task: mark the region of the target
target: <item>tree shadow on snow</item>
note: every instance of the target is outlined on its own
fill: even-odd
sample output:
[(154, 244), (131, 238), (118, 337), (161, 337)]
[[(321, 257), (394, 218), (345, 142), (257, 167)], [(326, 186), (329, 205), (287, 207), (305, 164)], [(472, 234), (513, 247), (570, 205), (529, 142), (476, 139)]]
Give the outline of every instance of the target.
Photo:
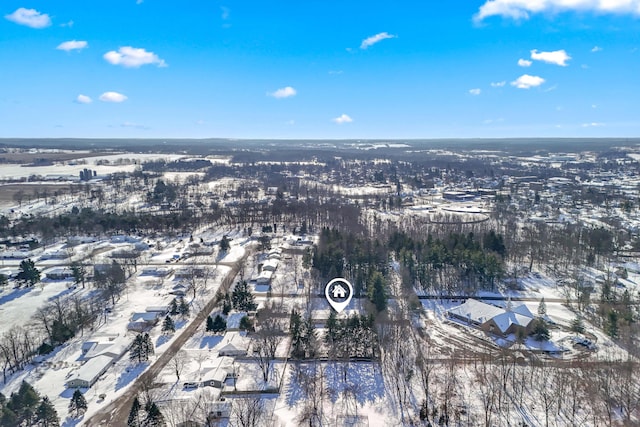
[(156, 342), (155, 347), (158, 348), (169, 341), (172, 338), (169, 336), (165, 335), (161, 335), (157, 338)]
[(84, 416), (82, 416), (75, 418), (71, 418), (69, 415), (63, 422), (60, 427), (72, 427), (76, 426), (83, 421)]
[(134, 366), (127, 367), (117, 380), (115, 390), (117, 391), (131, 383), (134, 379), (135, 380), (149, 365), (148, 361), (144, 363), (141, 363)]
[(29, 292), (34, 288), (32, 287), (24, 287), (22, 288), (16, 289), (14, 290), (10, 293), (1, 297), (0, 298), (0, 305), (7, 303), (16, 299), (24, 295)]
[(219, 335), (214, 335), (212, 336), (204, 336), (201, 341), (200, 344), (200, 348), (209, 348), (209, 349), (213, 348), (221, 342), (223, 337)]

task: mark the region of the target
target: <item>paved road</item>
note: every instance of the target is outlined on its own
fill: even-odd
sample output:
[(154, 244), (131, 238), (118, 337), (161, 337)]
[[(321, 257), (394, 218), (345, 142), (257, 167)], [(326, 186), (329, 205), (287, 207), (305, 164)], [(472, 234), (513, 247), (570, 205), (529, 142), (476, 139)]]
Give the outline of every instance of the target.
[[(83, 425), (92, 426), (96, 426), (101, 425), (118, 427), (127, 425), (127, 420), (133, 398), (139, 394), (144, 384), (150, 384), (166, 365), (183, 346), (188, 339), (192, 337), (200, 326), (215, 307), (216, 304), (215, 295), (196, 316), (192, 322), (188, 324), (163, 353), (143, 374), (139, 376), (129, 388), (120, 396), (99, 411), (86, 421)], [(228, 288), (239, 271), (240, 265), (249, 255), (248, 249), (241, 260), (233, 264), (232, 269), (222, 281), (221, 288)]]

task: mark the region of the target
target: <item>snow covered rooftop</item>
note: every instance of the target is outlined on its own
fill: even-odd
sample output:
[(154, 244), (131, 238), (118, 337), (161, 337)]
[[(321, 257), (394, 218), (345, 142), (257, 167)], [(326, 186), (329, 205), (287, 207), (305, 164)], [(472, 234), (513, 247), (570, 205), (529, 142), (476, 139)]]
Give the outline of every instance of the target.
[(467, 301), (459, 306), (449, 309), (448, 313), (457, 317), (468, 320), (475, 323), (481, 324), (505, 312), (504, 309), (473, 299), (468, 299)]

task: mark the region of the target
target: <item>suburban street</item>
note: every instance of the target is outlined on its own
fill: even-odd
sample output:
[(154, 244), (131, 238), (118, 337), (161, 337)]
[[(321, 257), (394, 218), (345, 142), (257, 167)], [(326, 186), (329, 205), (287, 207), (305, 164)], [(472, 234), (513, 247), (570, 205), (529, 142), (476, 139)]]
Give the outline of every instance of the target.
[[(184, 345), (196, 332), (200, 325), (204, 322), (216, 305), (215, 293), (214, 295), (196, 316), (192, 322), (188, 324), (163, 353), (151, 365), (145, 372), (140, 375), (126, 391), (95, 414), (90, 419), (86, 420), (85, 425), (92, 426), (98, 425), (115, 426), (123, 426), (127, 424), (127, 420), (132, 401), (143, 389), (145, 385), (152, 384), (154, 380), (167, 364)], [(230, 264), (232, 269), (223, 280), (221, 284), (221, 288), (228, 288), (232, 283), (238, 273), (242, 264), (250, 254), (248, 250), (240, 260)]]

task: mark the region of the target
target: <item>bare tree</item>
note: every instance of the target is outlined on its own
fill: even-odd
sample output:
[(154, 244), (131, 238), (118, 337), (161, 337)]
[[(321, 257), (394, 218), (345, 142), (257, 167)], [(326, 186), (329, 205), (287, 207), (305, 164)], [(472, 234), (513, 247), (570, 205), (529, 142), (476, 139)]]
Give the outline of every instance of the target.
[(285, 335), (278, 321), (277, 314), (270, 309), (265, 308), (259, 312), (258, 317), (260, 319), (259, 326), (256, 332), (254, 347), (254, 351), (258, 363), (262, 372), (264, 382), (268, 383), (271, 363), (275, 358), (277, 349), (280, 344), (284, 339)]
[(176, 375), (176, 381), (180, 381), (180, 376), (186, 366), (189, 362), (189, 356), (187, 352), (183, 350), (179, 350), (171, 360), (170, 365), (173, 371)]
[(242, 427), (258, 427), (263, 425), (262, 422), (266, 411), (263, 399), (259, 396), (253, 397), (242, 397), (233, 399), (232, 408), (232, 413), (231, 415), (235, 425)]

